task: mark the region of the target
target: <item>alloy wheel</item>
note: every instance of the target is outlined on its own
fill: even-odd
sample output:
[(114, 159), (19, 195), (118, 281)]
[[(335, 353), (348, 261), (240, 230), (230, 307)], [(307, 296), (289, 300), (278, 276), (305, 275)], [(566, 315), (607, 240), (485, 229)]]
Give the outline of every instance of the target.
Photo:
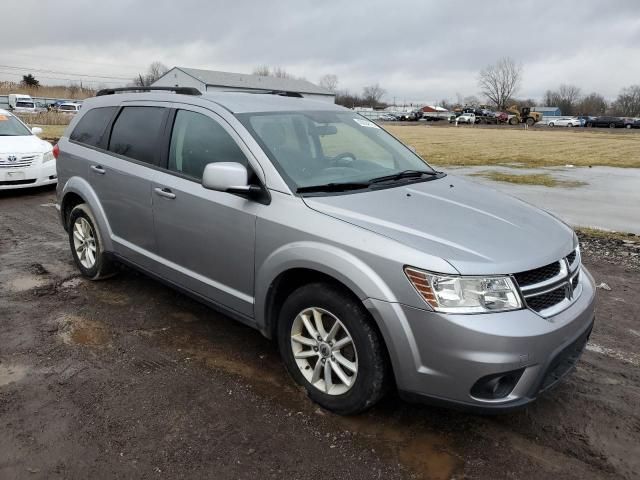
[(296, 363), (302, 374), (309, 383), (322, 392), (329, 395), (341, 395), (349, 391), (355, 383), (358, 371), (358, 361), (356, 348), (351, 335), (344, 324), (334, 315), (328, 311), (317, 307), (312, 307), (304, 310), (297, 315), (291, 327), (291, 348)]
[(91, 269), (96, 264), (96, 241), (93, 229), (89, 222), (84, 217), (78, 217), (75, 222), (73, 228), (73, 239), (75, 251), (78, 259), (84, 268)]

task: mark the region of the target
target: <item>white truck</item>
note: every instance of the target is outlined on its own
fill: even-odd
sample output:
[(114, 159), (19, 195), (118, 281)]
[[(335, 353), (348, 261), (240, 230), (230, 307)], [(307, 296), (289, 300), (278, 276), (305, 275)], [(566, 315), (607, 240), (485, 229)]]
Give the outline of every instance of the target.
[(8, 94), (8, 102), (10, 110), (19, 113), (33, 113), (37, 112), (35, 102), (31, 96), (23, 94)]

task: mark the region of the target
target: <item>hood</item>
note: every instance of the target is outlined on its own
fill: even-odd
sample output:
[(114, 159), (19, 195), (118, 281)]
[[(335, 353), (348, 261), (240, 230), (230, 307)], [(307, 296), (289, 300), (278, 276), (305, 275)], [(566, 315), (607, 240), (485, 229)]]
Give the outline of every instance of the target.
[[(304, 197), (305, 204), (314, 210), (390, 238), (415, 249), (444, 259), (462, 274), (474, 275), (515, 273), (546, 265), (567, 255), (574, 247), (574, 233), (570, 228), (551, 215), (524, 202), (481, 185), (450, 175), (440, 179), (398, 187), (350, 194), (321, 197)], [(429, 265), (414, 265), (415, 267), (428, 269)]]
[(44, 153), (52, 149), (52, 144), (41, 139), (35, 135), (26, 135), (24, 136), (0, 136), (0, 154), (13, 154), (36, 153)]

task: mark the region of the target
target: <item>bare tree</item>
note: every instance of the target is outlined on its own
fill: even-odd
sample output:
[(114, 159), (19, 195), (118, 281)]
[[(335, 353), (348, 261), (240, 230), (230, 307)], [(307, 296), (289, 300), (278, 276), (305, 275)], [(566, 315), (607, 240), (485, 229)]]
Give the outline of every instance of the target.
[(633, 85), (622, 90), (612, 105), (613, 110), (616, 115), (633, 117), (640, 116), (640, 85)]
[(376, 83), (377, 84), (363, 87), (363, 98), (369, 105), (373, 107), (377, 106), (380, 102), (381, 98), (383, 97), (386, 92), (380, 85)]
[(503, 57), (497, 61), (495, 65), (490, 65), (481, 70), (478, 79), (478, 83), (482, 92), (497, 108), (502, 110), (506, 108), (512, 96), (516, 94), (520, 86), (522, 79), (522, 65), (517, 63), (510, 57)]
[(549, 106), (555, 106), (559, 107), (563, 115), (572, 115), (578, 113), (580, 98), (581, 100), (581, 91), (578, 86), (562, 84), (557, 91), (548, 90), (545, 94), (545, 103)]
[(254, 75), (265, 76), (270, 76), (278, 78), (296, 78), (289, 73), (283, 68), (278, 66), (274, 67), (271, 67), (267, 65), (261, 65), (254, 68), (253, 73)]
[(587, 95), (582, 98), (579, 103), (578, 108), (578, 114), (585, 115), (594, 115), (596, 116), (605, 114), (607, 107), (607, 103), (604, 97), (600, 94), (594, 92)]
[(337, 89), (338, 83), (338, 76), (331, 74), (327, 74), (322, 77), (319, 82), (320, 86), (330, 91), (335, 93)]
[(162, 63), (158, 61), (154, 61), (148, 68), (145, 74), (140, 73), (137, 77), (133, 79), (133, 85), (142, 87), (149, 86), (152, 84), (165, 74), (169, 70), (167, 66)]
[(270, 76), (271, 74), (271, 70), (269, 66), (267, 65), (259, 65), (253, 69), (253, 73), (254, 75), (263, 76)]

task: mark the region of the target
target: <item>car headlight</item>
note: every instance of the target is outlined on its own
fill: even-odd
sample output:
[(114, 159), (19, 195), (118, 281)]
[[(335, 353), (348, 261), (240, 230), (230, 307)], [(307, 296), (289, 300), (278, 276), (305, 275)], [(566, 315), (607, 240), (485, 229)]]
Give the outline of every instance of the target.
[(497, 312), (522, 309), (522, 301), (511, 277), (505, 276), (456, 276), (435, 274), (409, 267), (405, 267), (404, 271), (409, 281), (428, 305), (438, 312), (466, 314)]
[(44, 163), (55, 160), (55, 159), (54, 155), (52, 151), (48, 151), (48, 152), (43, 153), (43, 163)]

